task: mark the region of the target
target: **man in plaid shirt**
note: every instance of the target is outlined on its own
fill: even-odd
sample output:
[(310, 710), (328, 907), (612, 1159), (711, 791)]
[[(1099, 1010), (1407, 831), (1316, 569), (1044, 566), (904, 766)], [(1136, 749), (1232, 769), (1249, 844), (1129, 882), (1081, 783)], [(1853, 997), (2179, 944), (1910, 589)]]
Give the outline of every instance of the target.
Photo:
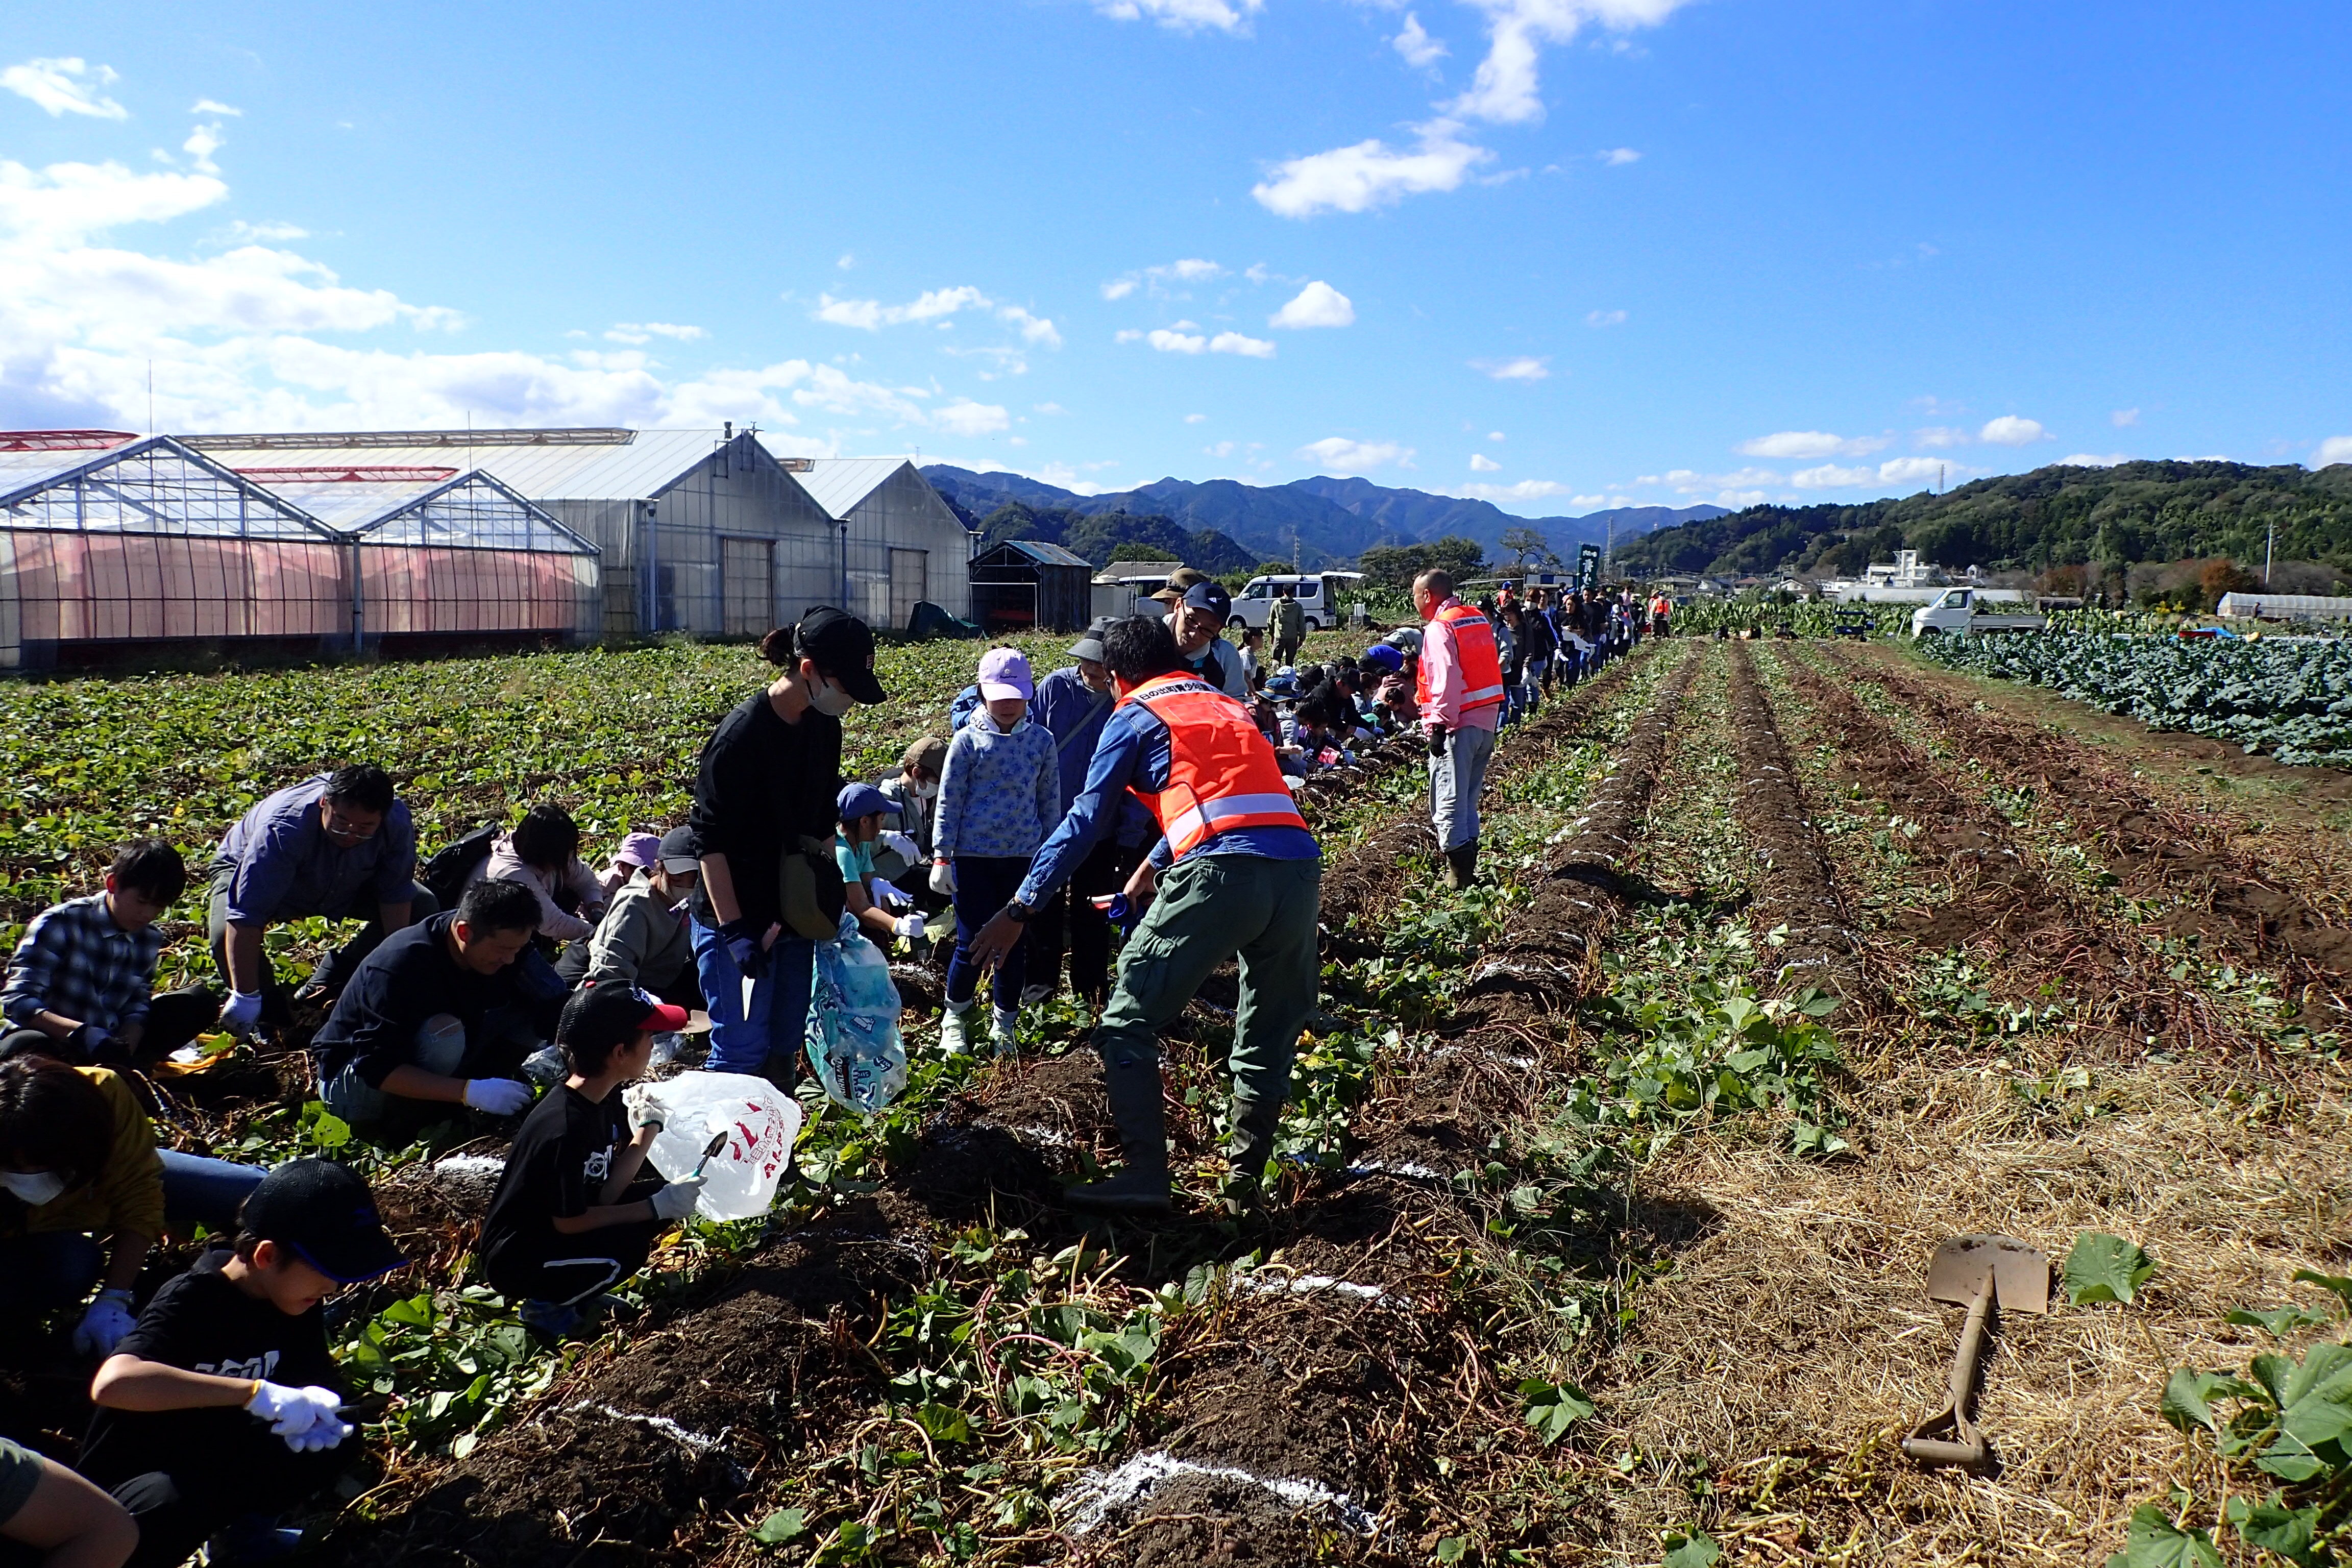
[(219, 998), (205, 986), (152, 995), (157, 958), (165, 939), (154, 923), (184, 889), (187, 873), (178, 850), (162, 839), (137, 840), (119, 852), (105, 879), (105, 890), (52, 907), (33, 921), (9, 963), (0, 1008), (10, 1028), (0, 1038), (0, 1060), (27, 1050), (61, 1058), (76, 1065), (149, 1064), (184, 1045), (219, 1016)]

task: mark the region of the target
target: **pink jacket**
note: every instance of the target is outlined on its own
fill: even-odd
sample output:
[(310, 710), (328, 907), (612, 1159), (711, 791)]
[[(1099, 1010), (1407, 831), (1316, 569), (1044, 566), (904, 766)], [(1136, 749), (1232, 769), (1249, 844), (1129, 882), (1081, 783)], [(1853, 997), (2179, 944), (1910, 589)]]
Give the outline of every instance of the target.
[(1425, 725), (1433, 723), (1450, 729), (1463, 728), (1498, 729), (1502, 705), (1489, 704), (1465, 714), (1462, 702), (1467, 689), (1451, 626), (1442, 620), (1433, 619), (1423, 627), (1420, 664), (1431, 697), (1422, 704), (1422, 718)]
[[(509, 837), (502, 834), (495, 840), (491, 852), (470, 880), (499, 879), (516, 882), (530, 888), (538, 895), (541, 915), (540, 934), (566, 943), (591, 935), (608, 900), (605, 892), (594, 874), (577, 857), (552, 888), (542, 871), (524, 864), (513, 851)], [(567, 891), (579, 904), (582, 914), (567, 913), (550, 895), (556, 890)]]

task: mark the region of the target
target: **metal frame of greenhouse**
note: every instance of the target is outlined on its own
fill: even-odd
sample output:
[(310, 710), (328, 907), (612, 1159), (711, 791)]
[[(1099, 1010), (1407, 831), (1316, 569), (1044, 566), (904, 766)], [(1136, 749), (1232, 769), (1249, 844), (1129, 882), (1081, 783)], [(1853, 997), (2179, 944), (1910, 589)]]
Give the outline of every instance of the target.
[(495, 477), (478, 470), (332, 465), (240, 471), (182, 439), (104, 431), (0, 433), (0, 669), (97, 663), (164, 645), (309, 654), (394, 643), (402, 647), (593, 640), (604, 628), (598, 548)]

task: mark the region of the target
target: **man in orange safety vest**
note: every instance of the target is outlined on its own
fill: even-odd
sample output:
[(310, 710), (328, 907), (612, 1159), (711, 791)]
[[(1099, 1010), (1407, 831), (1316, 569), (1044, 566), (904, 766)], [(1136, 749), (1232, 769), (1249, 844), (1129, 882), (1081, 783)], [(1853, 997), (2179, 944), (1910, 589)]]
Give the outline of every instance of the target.
[(1478, 800), (1505, 703), (1504, 681), (1494, 631), (1483, 614), (1455, 598), (1454, 580), (1442, 569), (1423, 572), (1413, 584), (1414, 607), (1425, 623), (1417, 679), (1421, 715), (1428, 737), (1431, 810), (1448, 887), (1465, 888), (1475, 879), (1478, 832)]
[(972, 956), (984, 967), (1018, 940), (1031, 912), (1053, 896), (1118, 820), (1120, 796), (1129, 794), (1151, 813), (1163, 836), (1124, 890), (1131, 906), (1152, 900), (1120, 956), (1115, 990), (1097, 1029), (1110, 1110), (1129, 1163), (1117, 1176), (1068, 1189), (1072, 1205), (1116, 1213), (1164, 1214), (1172, 1208), (1158, 1037), (1218, 964), (1239, 956), (1238, 1031), (1228, 1059), (1234, 1081), (1227, 1150), (1234, 1202), (1254, 1204), (1273, 1151), (1300, 1032), (1317, 1000), (1320, 851), (1292, 796), (1273, 750), (1243, 704), (1190, 670), (1167, 624), (1152, 616), (1115, 620), (1100, 635), (1118, 703), (1104, 723), (1084, 784), (1010, 902), (977, 933)]

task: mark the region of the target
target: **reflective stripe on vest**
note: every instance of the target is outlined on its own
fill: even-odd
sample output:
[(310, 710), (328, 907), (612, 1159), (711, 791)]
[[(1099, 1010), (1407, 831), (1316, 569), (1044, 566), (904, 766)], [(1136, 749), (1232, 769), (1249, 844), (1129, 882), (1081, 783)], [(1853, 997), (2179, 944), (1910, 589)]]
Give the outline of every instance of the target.
[(1120, 700), (1141, 703), (1170, 730), (1171, 762), (1168, 784), (1158, 793), (1130, 785), (1130, 793), (1150, 810), (1169, 840), (1172, 855), (1179, 858), (1218, 834), (1247, 826), (1280, 826), (1308, 830), (1282, 774), (1274, 751), (1240, 702), (1200, 679), (1188, 674), (1154, 677)]
[[(1456, 602), (1441, 608), (1432, 620), (1445, 623), (1453, 634), (1455, 662), (1466, 687), (1461, 706), (1465, 712), (1504, 703), (1506, 696), (1500, 664), (1491, 626), (1475, 609)], [(1419, 700), (1425, 706), (1431, 700), (1424, 659), (1416, 671)]]

